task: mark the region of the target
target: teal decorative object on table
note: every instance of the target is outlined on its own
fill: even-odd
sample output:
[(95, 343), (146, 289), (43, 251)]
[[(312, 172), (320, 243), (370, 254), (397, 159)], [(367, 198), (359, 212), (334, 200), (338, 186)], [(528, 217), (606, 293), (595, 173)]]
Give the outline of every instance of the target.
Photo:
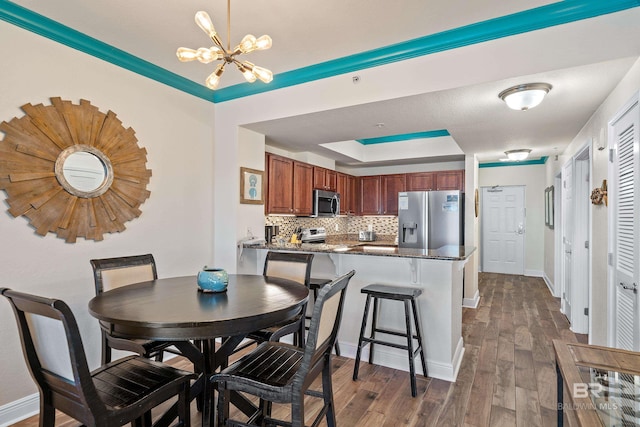
[(199, 289), (204, 292), (222, 292), (226, 291), (228, 284), (228, 274), (223, 268), (211, 268), (206, 266), (197, 274), (197, 281)]

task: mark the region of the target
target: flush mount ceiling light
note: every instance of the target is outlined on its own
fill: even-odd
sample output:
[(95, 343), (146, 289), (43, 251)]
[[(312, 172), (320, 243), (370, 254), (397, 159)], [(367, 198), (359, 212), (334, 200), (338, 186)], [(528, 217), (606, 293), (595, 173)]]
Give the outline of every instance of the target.
[(530, 83), (516, 86), (506, 89), (499, 94), (499, 98), (503, 100), (511, 109), (518, 110), (526, 110), (533, 108), (541, 103), (547, 93), (551, 90), (552, 86), (546, 83)]
[(505, 152), (508, 161), (521, 161), (526, 159), (529, 155), (531, 151), (531, 149), (516, 149), (514, 150), (510, 150)]
[(192, 49), (183, 47), (177, 48), (177, 56), (181, 63), (196, 60), (206, 64), (218, 60), (222, 61), (217, 67), (213, 73), (209, 75), (205, 81), (206, 86), (212, 89), (217, 89), (226, 64), (235, 64), (248, 82), (252, 83), (259, 79), (266, 84), (273, 80), (273, 73), (269, 70), (255, 65), (248, 61), (239, 62), (237, 56), (248, 53), (258, 50), (268, 50), (272, 45), (272, 40), (267, 34), (257, 38), (250, 34), (246, 35), (234, 49), (230, 49), (230, 0), (227, 0), (227, 46), (225, 50), (208, 14), (202, 10), (195, 14), (195, 22), (211, 39), (215, 45), (209, 48), (202, 47), (198, 49)]

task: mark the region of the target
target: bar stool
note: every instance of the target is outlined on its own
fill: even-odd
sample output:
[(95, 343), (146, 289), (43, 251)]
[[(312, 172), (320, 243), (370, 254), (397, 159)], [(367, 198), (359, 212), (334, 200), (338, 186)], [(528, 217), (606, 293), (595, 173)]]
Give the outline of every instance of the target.
[[(369, 364), (373, 362), (374, 344), (378, 344), (408, 351), (412, 397), (416, 397), (416, 379), (414, 361), (416, 354), (420, 355), (424, 377), (427, 373), (420, 326), (416, 302), (416, 298), (422, 293), (422, 289), (377, 284), (373, 284), (362, 288), (361, 292), (367, 295), (361, 329), (359, 337), (353, 376), (353, 380), (357, 380), (362, 348), (370, 343)], [(379, 299), (395, 300), (404, 302), (406, 328), (405, 333), (377, 327)], [(376, 332), (407, 338), (407, 344), (404, 345), (376, 339)], [(371, 298), (374, 300), (371, 332), (370, 337), (364, 337), (365, 333)], [(412, 334), (410, 311), (412, 312), (416, 333)], [(412, 339), (416, 339), (418, 344), (414, 351)]]
[[(315, 278), (311, 277), (309, 283), (309, 290), (313, 291), (314, 303), (317, 299), (318, 292), (325, 284), (331, 283), (332, 279), (325, 279)], [(335, 352), (337, 356), (340, 356), (340, 350), (338, 340), (337, 342), (337, 338), (334, 345)], [(310, 321), (311, 316), (306, 316), (306, 319)], [(306, 325), (305, 328), (307, 330), (310, 328)]]

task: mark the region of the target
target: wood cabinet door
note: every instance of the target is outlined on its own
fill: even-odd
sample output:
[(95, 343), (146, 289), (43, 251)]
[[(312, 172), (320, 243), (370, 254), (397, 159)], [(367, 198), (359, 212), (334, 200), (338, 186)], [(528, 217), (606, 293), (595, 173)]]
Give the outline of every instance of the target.
[(337, 191), (337, 172), (333, 170), (330, 170), (326, 169), (325, 172), (325, 184), (327, 188), (328, 191)]
[(366, 176), (360, 178), (360, 195), (359, 199), (360, 213), (363, 215), (375, 215), (380, 214), (381, 200), (380, 198), (381, 194), (381, 178), (378, 174), (377, 176)]
[(354, 176), (347, 175), (347, 184), (348, 190), (347, 192), (349, 196), (347, 203), (347, 214), (356, 214), (360, 212), (359, 205), (359, 196), (358, 198), (359, 190), (359, 179)]
[(457, 190), (464, 191), (464, 170), (455, 170), (451, 171), (441, 171), (437, 172), (436, 181), (436, 190)]
[(421, 172), (417, 173), (410, 173), (406, 175), (406, 191), (429, 191), (437, 189), (435, 183), (436, 174), (435, 172)]
[(325, 169), (323, 168), (314, 166), (313, 169), (313, 188), (316, 189), (326, 190), (325, 179)]
[(313, 185), (313, 166), (305, 163), (294, 161), (293, 164), (293, 212), (297, 215), (311, 215), (313, 207), (312, 199)]
[(342, 173), (337, 173), (337, 181), (336, 190), (340, 196), (340, 214), (347, 214), (349, 209), (348, 205), (350, 197), (349, 192), (347, 175)]
[(392, 175), (381, 175), (381, 199), (382, 203), (381, 212), (384, 215), (398, 215), (398, 193), (401, 192), (406, 191), (406, 174), (394, 174)]
[(269, 154), (268, 159), (268, 213), (284, 213), (288, 214), (293, 213), (293, 195), (292, 191), (293, 179), (293, 160), (282, 157)]

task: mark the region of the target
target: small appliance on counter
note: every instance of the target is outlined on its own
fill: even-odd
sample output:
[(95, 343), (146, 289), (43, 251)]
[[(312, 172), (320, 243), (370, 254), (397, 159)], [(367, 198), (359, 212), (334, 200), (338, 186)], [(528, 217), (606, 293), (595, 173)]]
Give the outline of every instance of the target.
[(272, 243), (273, 239), (277, 236), (279, 235), (279, 226), (277, 225), (265, 225), (265, 241), (268, 243)]
[(358, 240), (362, 242), (370, 242), (375, 241), (376, 237), (374, 231), (370, 230), (360, 230), (358, 234)]
[(316, 228), (301, 228), (301, 237), (300, 239), (302, 243), (324, 243), (326, 240), (326, 229), (323, 227), (318, 227)]

